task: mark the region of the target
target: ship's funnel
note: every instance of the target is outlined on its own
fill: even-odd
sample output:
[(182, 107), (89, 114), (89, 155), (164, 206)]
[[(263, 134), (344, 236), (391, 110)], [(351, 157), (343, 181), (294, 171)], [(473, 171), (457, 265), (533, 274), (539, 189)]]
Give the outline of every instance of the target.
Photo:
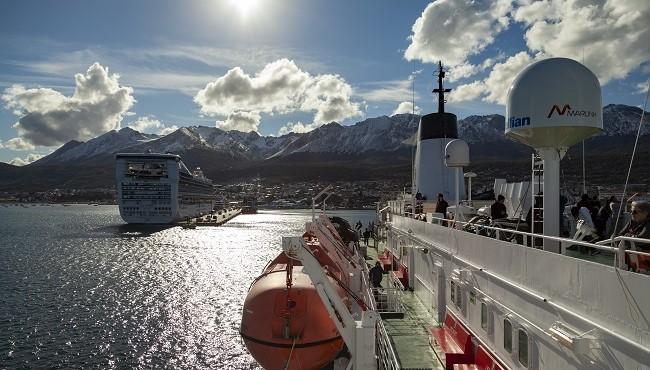
[[(432, 201), (436, 199), (438, 193), (442, 193), (446, 199), (452, 199), (455, 180), (455, 173), (444, 165), (445, 147), (450, 141), (458, 138), (457, 121), (457, 115), (443, 111), (445, 101), (444, 94), (452, 90), (444, 88), (443, 83), (445, 72), (440, 62), (437, 75), (438, 87), (432, 91), (437, 94), (438, 104), (438, 112), (425, 115), (421, 117), (417, 136), (417, 144), (414, 167), (414, 180), (416, 191), (424, 198)], [(464, 182), (459, 191), (464, 195)]]
[[(601, 131), (602, 127), (602, 108), (601, 91), (598, 79), (587, 67), (573, 60), (565, 58), (550, 58), (532, 64), (523, 70), (514, 80), (509, 90), (506, 109), (506, 135), (535, 149), (543, 160), (544, 171), (543, 194), (543, 205), (544, 211), (543, 234), (550, 236), (558, 236), (560, 215), (559, 204), (559, 185), (560, 161), (567, 149), (571, 146)], [(543, 249), (559, 253), (560, 247), (557, 242), (545, 240)]]

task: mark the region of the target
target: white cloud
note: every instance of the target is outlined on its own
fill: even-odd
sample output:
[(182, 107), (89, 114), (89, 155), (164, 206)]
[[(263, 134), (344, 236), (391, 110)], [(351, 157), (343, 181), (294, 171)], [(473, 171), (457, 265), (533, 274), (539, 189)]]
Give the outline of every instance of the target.
[(421, 113), (421, 109), (416, 104), (415, 109), (414, 111), (413, 107), (413, 103), (411, 102), (401, 102), (392, 113), (391, 116), (394, 115), (398, 114), (411, 113), (419, 114)]
[(144, 117), (139, 117), (136, 121), (130, 122), (127, 126), (135, 130), (143, 133), (147, 132), (148, 133), (155, 133), (160, 131), (164, 126), (162, 123), (153, 116), (142, 116)]
[(129, 127), (137, 131), (144, 133), (152, 133), (164, 136), (168, 134), (177, 130), (178, 126), (174, 125), (170, 126), (167, 126), (153, 116), (143, 116), (134, 121), (128, 124)]
[(229, 114), (225, 121), (217, 121), (216, 126), (221, 129), (227, 131), (235, 130), (243, 132), (247, 132), (256, 131), (260, 123), (261, 119), (260, 113), (255, 112), (251, 112), (241, 111)]
[(566, 57), (581, 61), (597, 75), (603, 85), (613, 79), (624, 78), (629, 73), (650, 59), (649, 37), (650, 33), (650, 2), (635, 0), (558, 0), (551, 2), (525, 2), (513, 12), (514, 19), (529, 27), (525, 34), (526, 43), (530, 51), (556, 57)]
[(485, 86), (483, 81), (475, 81), (470, 83), (460, 85), (456, 87), (450, 92), (448, 96), (449, 102), (453, 103), (457, 103), (467, 101), (471, 101), (476, 99), (480, 97), (485, 91)]
[(75, 74), (76, 87), (73, 95), (69, 97), (49, 88), (39, 88), (27, 89), (21, 85), (13, 85), (5, 90), (2, 99), (8, 109), (18, 110), (20, 114), (19, 120), (14, 126), (18, 131), (22, 139), (34, 145), (51, 146), (59, 145), (73, 139), (84, 141), (119, 127), (123, 116), (134, 103), (133, 90), (129, 87), (120, 86), (118, 74), (109, 75), (108, 70), (98, 63), (93, 63), (84, 74)]
[(641, 82), (636, 85), (636, 93), (639, 94), (647, 94), (648, 89), (650, 85), (650, 79), (643, 82)]
[(158, 134), (162, 136), (165, 136), (179, 129), (179, 127), (175, 125), (173, 125), (171, 126), (165, 127), (160, 130)]
[(287, 134), (291, 132), (298, 133), (304, 133), (309, 132), (323, 125), (321, 124), (312, 123), (310, 124), (305, 124), (301, 122), (294, 123), (290, 122), (280, 128), (278, 134), (280, 136)]
[(412, 96), (411, 76), (408, 80), (385, 81), (374, 82), (366, 84), (371, 87), (357, 92), (357, 95), (368, 101), (377, 102), (400, 102), (407, 98)]
[(232, 68), (224, 75), (209, 83), (193, 99), (201, 108), (201, 112), (206, 115), (226, 117), (237, 114), (233, 119), (241, 118), (244, 111), (249, 113), (247, 120), (251, 122), (251, 115), (265, 113), (271, 114), (278, 113), (282, 114), (299, 111), (315, 113), (314, 122), (321, 123), (362, 115), (359, 103), (351, 102), (352, 88), (341, 76), (329, 74), (313, 75), (300, 69), (294, 62), (287, 59), (281, 59), (266, 65), (260, 72), (252, 76), (247, 74), (239, 67)]
[(43, 157), (43, 155), (33, 153), (26, 156), (28, 157), (23, 158), (17, 157), (12, 160), (8, 163), (16, 166), (23, 166), (31, 163)]
[(508, 13), (511, 8), (511, 0), (482, 1), (460, 0), (439, 0), (429, 4), (413, 25), (409, 45), (404, 54), (407, 61), (416, 59), (426, 62), (436, 62), (440, 61), (452, 67), (464, 65), (462, 74), (467, 74), (471, 68), (466, 61), (468, 57), (479, 53), (487, 46), (493, 43), (495, 36), (508, 27), (509, 22)]
[(4, 143), (4, 147), (15, 151), (31, 150), (35, 150), (35, 146), (26, 141), (19, 137), (15, 138), (13, 138), (9, 140), (8, 140)]

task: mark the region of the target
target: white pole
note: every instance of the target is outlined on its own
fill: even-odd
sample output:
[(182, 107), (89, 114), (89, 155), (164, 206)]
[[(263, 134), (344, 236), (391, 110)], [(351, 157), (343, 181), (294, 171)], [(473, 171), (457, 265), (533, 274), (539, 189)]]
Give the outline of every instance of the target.
[[(559, 187), (560, 165), (560, 156), (558, 150), (554, 148), (540, 148), (538, 151), (543, 161), (544, 171), (543, 194), (543, 234), (547, 236), (559, 236)], [(559, 253), (560, 247), (559, 242), (545, 239), (544, 242), (544, 250)]]
[(469, 183), (468, 185), (469, 189), (468, 196), (468, 200), (471, 206), (472, 200), (472, 191), (471, 193), (472, 187), (472, 177), (469, 177)]
[(456, 205), (455, 210), (454, 222), (458, 225), (458, 213), (460, 204), (459, 199), (460, 201), (460, 187), (459, 178), (462, 174), (462, 168), (460, 167), (456, 167), (455, 170), (456, 173), (455, 180)]

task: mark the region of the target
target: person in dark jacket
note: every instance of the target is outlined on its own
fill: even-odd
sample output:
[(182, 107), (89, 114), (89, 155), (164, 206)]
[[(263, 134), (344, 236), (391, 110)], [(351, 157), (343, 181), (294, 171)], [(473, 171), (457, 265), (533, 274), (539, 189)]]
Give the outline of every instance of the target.
[(501, 219), (505, 219), (508, 217), (506, 207), (504, 203), (505, 199), (504, 195), (499, 194), (496, 201), (491, 205), (491, 216), (493, 220)]
[(435, 212), (438, 213), (442, 213), (444, 218), (445, 216), (446, 218), (447, 207), (448, 209), (448, 204), (444, 199), (443, 193), (439, 193), (438, 195), (438, 199), (436, 203)]
[(384, 272), (379, 261), (377, 261), (374, 267), (369, 270), (369, 276), (372, 284), (374, 288), (378, 288), (381, 287), (381, 282), (383, 278), (383, 274)]

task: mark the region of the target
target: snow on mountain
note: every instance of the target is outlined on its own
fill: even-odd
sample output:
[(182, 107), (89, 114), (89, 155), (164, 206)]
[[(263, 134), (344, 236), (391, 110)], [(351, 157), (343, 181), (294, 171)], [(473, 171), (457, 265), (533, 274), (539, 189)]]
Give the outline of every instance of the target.
[[(392, 152), (408, 146), (409, 141), (417, 132), (420, 116), (408, 114), (399, 114), (389, 117), (385, 116), (370, 118), (350, 126), (343, 126), (335, 122), (327, 124), (307, 133), (291, 133), (279, 137), (271, 136), (261, 136), (256, 132), (225, 131), (215, 127), (195, 126), (183, 127), (163, 137), (140, 133), (128, 127), (117, 131), (111, 131), (87, 142), (83, 143), (72, 141), (66, 144), (50, 155), (34, 163), (51, 164), (91, 158), (102, 155), (111, 155), (118, 152), (170, 152), (179, 154), (192, 149), (200, 149), (222, 154), (242, 160), (262, 160), (272, 158), (279, 158), (301, 153), (323, 153), (352, 155), (375, 151)], [(488, 115), (484, 116), (470, 116), (458, 121), (459, 137), (471, 144), (502, 142), (508, 140), (504, 134), (505, 118), (500, 115)], [(635, 135), (641, 113), (639, 108), (623, 105), (609, 105), (603, 108), (604, 126), (603, 136)], [(650, 130), (646, 124), (643, 133), (648, 134)]]
[[(637, 107), (617, 104), (609, 104), (603, 108), (603, 123), (604, 129), (601, 135), (611, 136), (636, 135), (641, 117), (642, 109)], [(645, 117), (645, 123), (640, 134), (645, 135), (650, 134), (650, 127), (648, 124), (649, 115), (650, 113), (646, 112)]]
[(86, 142), (82, 143), (73, 140), (64, 145), (56, 151), (40, 160), (35, 162), (35, 164), (48, 164), (64, 162), (81, 159), (84, 159), (104, 154), (112, 154), (125, 148), (156, 139), (158, 136), (154, 134), (143, 134), (129, 127), (126, 127), (119, 130), (113, 130)]

